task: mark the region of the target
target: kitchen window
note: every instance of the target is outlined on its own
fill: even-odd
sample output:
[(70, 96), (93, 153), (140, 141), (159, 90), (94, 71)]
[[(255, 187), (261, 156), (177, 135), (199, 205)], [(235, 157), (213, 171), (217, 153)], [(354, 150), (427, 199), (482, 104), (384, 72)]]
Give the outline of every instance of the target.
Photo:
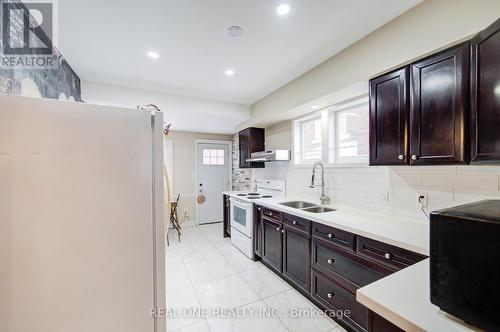
[(327, 108), (323, 110), (293, 121), (293, 139), (294, 161), (295, 165), (307, 165), (319, 160), (331, 165), (340, 165), (365, 163), (368, 161), (369, 143), (369, 109), (367, 95), (353, 99), (348, 102), (340, 103)]
[(368, 161), (369, 145), (369, 110), (367, 98), (362, 98), (352, 102), (334, 106), (329, 111), (328, 119), (329, 151), (329, 164), (335, 164), (362, 163)]
[(321, 114), (315, 114), (311, 117), (307, 117), (294, 121), (294, 131), (296, 135), (294, 142), (295, 162), (301, 164), (306, 164), (313, 163), (318, 160), (322, 159), (323, 153), (323, 143), (322, 120)]

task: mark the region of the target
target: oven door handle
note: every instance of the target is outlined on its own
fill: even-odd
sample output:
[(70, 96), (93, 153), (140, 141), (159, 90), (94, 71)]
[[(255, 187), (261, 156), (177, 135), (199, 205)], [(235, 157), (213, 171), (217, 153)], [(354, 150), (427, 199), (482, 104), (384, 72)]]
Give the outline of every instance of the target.
[(239, 200), (232, 198), (230, 198), (230, 200), (231, 204), (232, 204), (243, 209), (247, 209), (247, 208), (251, 207), (252, 203), (250, 203)]

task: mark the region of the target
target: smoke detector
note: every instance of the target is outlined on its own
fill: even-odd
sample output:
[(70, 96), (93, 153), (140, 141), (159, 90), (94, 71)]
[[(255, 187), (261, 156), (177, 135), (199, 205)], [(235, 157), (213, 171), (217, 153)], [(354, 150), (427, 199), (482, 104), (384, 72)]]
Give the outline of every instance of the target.
[(228, 34), (233, 37), (236, 38), (240, 37), (243, 33), (243, 28), (239, 26), (235, 25), (234, 26), (230, 26), (227, 30)]

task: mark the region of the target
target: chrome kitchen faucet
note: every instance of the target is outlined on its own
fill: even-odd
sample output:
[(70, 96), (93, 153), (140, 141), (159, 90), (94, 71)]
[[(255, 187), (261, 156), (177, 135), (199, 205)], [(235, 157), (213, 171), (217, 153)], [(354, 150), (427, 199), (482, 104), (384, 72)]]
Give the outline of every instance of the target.
[(315, 188), (314, 182), (315, 180), (315, 173), (317, 166), (320, 166), (322, 171), (321, 174), (321, 182), (322, 192), (320, 198), (321, 205), (322, 204), (326, 204), (330, 203), (330, 197), (326, 196), (325, 193), (325, 189), (324, 170), (324, 166), (321, 161), (317, 161), (313, 166), (312, 173), (310, 188)]

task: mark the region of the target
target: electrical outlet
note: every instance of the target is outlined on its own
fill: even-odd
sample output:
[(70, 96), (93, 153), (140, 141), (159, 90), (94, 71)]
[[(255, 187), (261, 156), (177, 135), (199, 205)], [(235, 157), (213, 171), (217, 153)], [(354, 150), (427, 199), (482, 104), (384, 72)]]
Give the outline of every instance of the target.
[(417, 202), (419, 207), (426, 208), (428, 207), (428, 194), (426, 193), (417, 193)]

